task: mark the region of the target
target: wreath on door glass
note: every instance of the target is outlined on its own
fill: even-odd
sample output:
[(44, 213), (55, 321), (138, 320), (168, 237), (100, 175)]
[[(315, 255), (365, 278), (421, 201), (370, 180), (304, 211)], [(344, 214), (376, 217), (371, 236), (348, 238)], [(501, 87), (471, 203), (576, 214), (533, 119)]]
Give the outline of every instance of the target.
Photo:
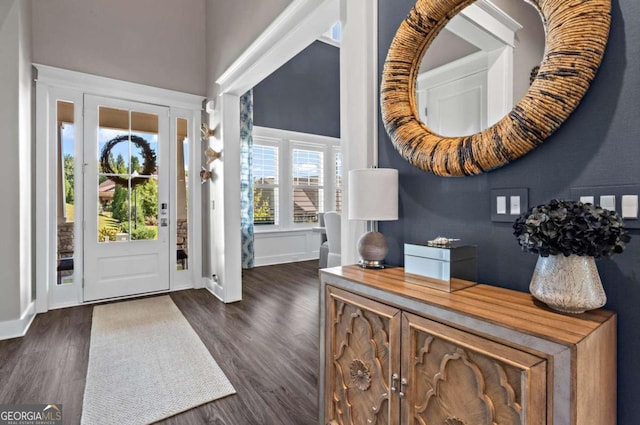
[[(147, 141), (141, 137), (133, 135), (123, 135), (110, 140), (104, 146), (101, 151), (100, 158), (100, 163), (103, 174), (110, 174), (109, 179), (122, 186), (128, 186), (128, 178), (123, 177), (116, 175), (118, 171), (114, 171), (110, 162), (111, 150), (118, 144), (122, 142), (126, 142), (130, 140), (134, 145), (142, 151), (144, 167), (140, 174), (144, 176), (150, 176), (156, 172), (156, 155)], [(135, 187), (148, 181), (148, 177), (131, 177), (131, 188)]]

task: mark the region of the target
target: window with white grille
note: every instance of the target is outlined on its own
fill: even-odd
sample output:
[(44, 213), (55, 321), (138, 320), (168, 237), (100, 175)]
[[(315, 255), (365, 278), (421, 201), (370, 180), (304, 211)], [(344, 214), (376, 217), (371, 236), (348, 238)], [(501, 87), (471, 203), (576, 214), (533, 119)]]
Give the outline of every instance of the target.
[(254, 222), (257, 231), (281, 231), (317, 226), (319, 221), (319, 214), (328, 210), (341, 210), (342, 200), (342, 157), (340, 153), (340, 140), (335, 138), (255, 126), (253, 133), (254, 143), (252, 153), (253, 162), (254, 206)]
[(293, 223), (297, 224), (304, 223), (312, 224), (318, 222), (318, 214), (324, 210), (324, 153), (320, 150), (313, 150), (309, 149), (293, 148), (291, 151), (291, 159), (292, 193)]
[(278, 216), (279, 175), (278, 168), (279, 153), (277, 146), (264, 145), (255, 143), (253, 146), (253, 171), (254, 193), (254, 225), (277, 225), (279, 221)]

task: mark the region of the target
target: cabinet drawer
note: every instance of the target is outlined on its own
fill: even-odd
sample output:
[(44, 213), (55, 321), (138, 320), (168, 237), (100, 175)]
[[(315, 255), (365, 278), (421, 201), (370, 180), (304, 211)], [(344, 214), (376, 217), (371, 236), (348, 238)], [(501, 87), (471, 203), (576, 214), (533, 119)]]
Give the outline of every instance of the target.
[(535, 425), (546, 424), (546, 386), (547, 360), (536, 356), (410, 313), (403, 313), (402, 324), (402, 375), (406, 382), (405, 397), (402, 402), (403, 424), (487, 425), (500, 424), (520, 424)]

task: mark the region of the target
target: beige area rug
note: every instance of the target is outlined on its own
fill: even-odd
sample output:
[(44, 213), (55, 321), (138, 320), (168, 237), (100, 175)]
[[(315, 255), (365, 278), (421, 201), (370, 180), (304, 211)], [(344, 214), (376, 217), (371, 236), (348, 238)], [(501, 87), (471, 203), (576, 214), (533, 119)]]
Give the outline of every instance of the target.
[(148, 424), (187, 410), (216, 399), (235, 393), (235, 390), (196, 333), (169, 296), (156, 297), (97, 306), (94, 308), (90, 347), (90, 353), (83, 405), (82, 424), (89, 425), (116, 424)]

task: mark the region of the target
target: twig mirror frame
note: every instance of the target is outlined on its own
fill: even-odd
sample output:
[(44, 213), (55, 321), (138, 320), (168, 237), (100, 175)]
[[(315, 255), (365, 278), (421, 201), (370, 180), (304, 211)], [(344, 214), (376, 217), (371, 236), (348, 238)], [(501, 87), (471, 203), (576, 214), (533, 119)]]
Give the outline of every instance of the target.
[(507, 164), (537, 147), (563, 123), (578, 105), (596, 74), (603, 57), (608, 37), (611, 18), (611, 0), (528, 0), (540, 11), (545, 29), (545, 51), (538, 73), (526, 94), (504, 118), (483, 131), (469, 136), (457, 137), (445, 137), (434, 133), (419, 119), (416, 102), (415, 85), (421, 61), (428, 47), (451, 18), (476, 0), (418, 0), (399, 28), (390, 46), (383, 70), (380, 98), (383, 123), (397, 151), (412, 165), (440, 176), (463, 176), (480, 174)]

